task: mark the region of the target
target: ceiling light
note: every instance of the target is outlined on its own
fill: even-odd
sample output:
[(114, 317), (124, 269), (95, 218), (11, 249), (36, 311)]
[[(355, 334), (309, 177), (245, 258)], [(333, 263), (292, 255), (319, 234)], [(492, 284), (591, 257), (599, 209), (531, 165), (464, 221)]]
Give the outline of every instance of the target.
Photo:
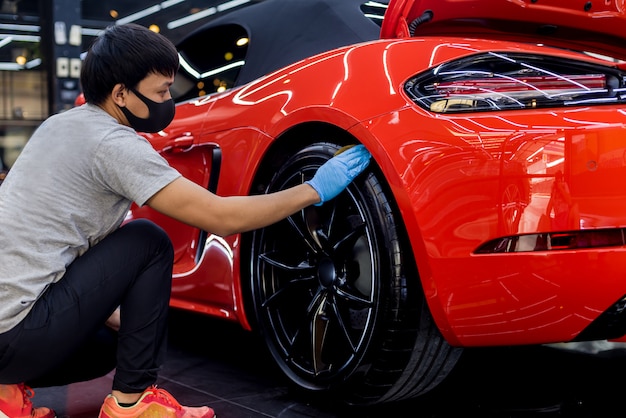
[(247, 3), (251, 1), (249, 0), (232, 0), (225, 3), (221, 4), (217, 6), (218, 11), (221, 12)]
[(30, 69), (31, 69), (40, 65), (41, 65), (42, 61), (41, 58), (36, 58), (30, 61), (29, 61), (25, 64), (25, 68)]
[(178, 27), (182, 26), (217, 13), (217, 9), (215, 7), (211, 7), (205, 10), (170, 22), (166, 25), (168, 29), (174, 29)]
[(40, 36), (30, 35), (8, 34), (0, 34), (0, 40), (3, 40), (7, 38), (12, 38), (12, 41), (19, 42), (32, 42), (36, 43), (40, 42)]
[(229, 64), (204, 73), (200, 73), (195, 69), (179, 54), (179, 60), (181, 67), (185, 69), (189, 74), (197, 79), (202, 79), (207, 77), (212, 76), (236, 67), (242, 66), (246, 63), (243, 60), (235, 62)]
[(40, 30), (40, 26), (34, 25), (9, 24), (0, 24), (0, 29), (3, 30), (14, 30), (26, 32), (39, 32)]
[(369, 1), (365, 3), (364, 6), (377, 7), (387, 9), (388, 7), (388, 5), (383, 3), (373, 1)]
[(123, 24), (133, 22), (142, 18), (156, 13), (162, 10), (170, 7), (177, 4), (186, 1), (184, 0), (167, 0), (159, 4), (152, 6), (128, 16), (120, 19), (115, 22), (119, 25)]
[(0, 48), (1, 48), (10, 43), (13, 39), (13, 38), (9, 36), (10, 37), (3, 38), (5, 39), (0, 40)]
[(81, 27), (81, 31), (82, 35), (91, 36), (99, 36), (104, 30), (105, 29), (101, 29), (89, 28)]
[(132, 14), (128, 16), (117, 20), (116, 24), (120, 25), (128, 23), (133, 22), (147, 16), (151, 15), (160, 11), (161, 9), (160, 5), (156, 5), (151, 7), (150, 7), (140, 11)]
[(6, 63), (0, 62), (0, 71), (17, 71), (21, 69), (23, 67), (16, 63)]
[(164, 8), (164, 9), (183, 2), (186, 0), (166, 0), (161, 3), (161, 7)]
[(233, 0), (220, 4), (215, 7), (208, 8), (203, 11), (194, 12), (190, 15), (183, 18), (172, 21), (167, 24), (167, 29), (174, 29), (201, 19), (227, 10), (250, 2), (252, 0)]

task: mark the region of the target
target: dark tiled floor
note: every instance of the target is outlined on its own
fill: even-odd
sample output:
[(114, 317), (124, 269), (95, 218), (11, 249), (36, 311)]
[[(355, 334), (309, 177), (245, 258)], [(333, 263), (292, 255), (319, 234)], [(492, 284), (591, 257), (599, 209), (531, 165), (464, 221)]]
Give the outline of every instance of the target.
[[(537, 347), (509, 347), (467, 350), (456, 370), (442, 386), (422, 399), (400, 404), (362, 409), (351, 409), (328, 397), (303, 393), (290, 387), (272, 362), (263, 345), (253, 334), (244, 331), (235, 325), (192, 314), (174, 311), (172, 317), (168, 360), (165, 364), (158, 384), (172, 393), (182, 403), (188, 405), (211, 405), (220, 418), (301, 417), (422, 417), (429, 418), (469, 416), (503, 418), (539, 416), (562, 417), (602, 417), (624, 416), (623, 394), (626, 388), (623, 377), (626, 373), (626, 348), (620, 344), (602, 347), (597, 345)], [(111, 375), (96, 380), (55, 388), (37, 388), (34, 403), (55, 408), (60, 418), (95, 418), (103, 399), (110, 389)]]

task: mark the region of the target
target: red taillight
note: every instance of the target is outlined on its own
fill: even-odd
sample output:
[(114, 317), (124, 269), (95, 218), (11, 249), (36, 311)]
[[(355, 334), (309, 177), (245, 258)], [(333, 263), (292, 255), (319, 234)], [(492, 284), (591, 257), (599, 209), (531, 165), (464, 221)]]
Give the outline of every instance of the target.
[(626, 74), (617, 68), (557, 57), (528, 54), (516, 54), (491, 52), (462, 58), (428, 70), (408, 80), (405, 84), (405, 92), (418, 105), (432, 112), (439, 113), (454, 113), (484, 111), (495, 111), (614, 104), (626, 102)]
[(549, 92), (566, 90), (569, 91), (606, 89), (606, 76), (599, 74), (590, 74), (588, 75), (539, 76), (513, 78), (500, 75), (491, 77), (471, 79), (463, 79), (455, 81), (433, 83), (433, 87), (438, 93), (447, 97), (458, 94), (466, 95), (471, 94), (500, 93), (513, 93), (517, 92), (522, 93), (532, 91), (549, 94)]

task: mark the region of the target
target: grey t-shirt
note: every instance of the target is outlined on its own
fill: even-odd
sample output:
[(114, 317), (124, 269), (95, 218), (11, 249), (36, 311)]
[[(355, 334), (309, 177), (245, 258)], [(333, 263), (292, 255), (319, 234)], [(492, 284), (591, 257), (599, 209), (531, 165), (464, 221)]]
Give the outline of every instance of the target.
[(59, 280), (70, 263), (121, 225), (132, 202), (142, 205), (157, 192), (180, 176), (154, 149), (149, 142), (130, 128), (122, 125), (99, 107), (87, 104), (51, 117), (40, 126), (29, 140), (0, 188), (0, 333), (8, 331), (27, 315), (32, 305), (50, 284)]

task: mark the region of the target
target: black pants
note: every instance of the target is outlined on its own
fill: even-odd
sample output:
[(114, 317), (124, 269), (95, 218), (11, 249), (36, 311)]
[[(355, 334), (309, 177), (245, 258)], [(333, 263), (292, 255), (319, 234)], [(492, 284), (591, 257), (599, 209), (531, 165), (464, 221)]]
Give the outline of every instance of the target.
[[(171, 289), (173, 254), (172, 244), (164, 231), (148, 220), (137, 220), (127, 224), (108, 236), (72, 263), (62, 279), (48, 288), (25, 319), (13, 329), (0, 335), (0, 383), (8, 384), (25, 382), (32, 387), (59, 385), (96, 378), (116, 369), (112, 388), (124, 392), (140, 392), (156, 382), (158, 370), (164, 361), (167, 332), (167, 316)], [(119, 305), (121, 312), (121, 328), (117, 334), (103, 325), (106, 320)]]

